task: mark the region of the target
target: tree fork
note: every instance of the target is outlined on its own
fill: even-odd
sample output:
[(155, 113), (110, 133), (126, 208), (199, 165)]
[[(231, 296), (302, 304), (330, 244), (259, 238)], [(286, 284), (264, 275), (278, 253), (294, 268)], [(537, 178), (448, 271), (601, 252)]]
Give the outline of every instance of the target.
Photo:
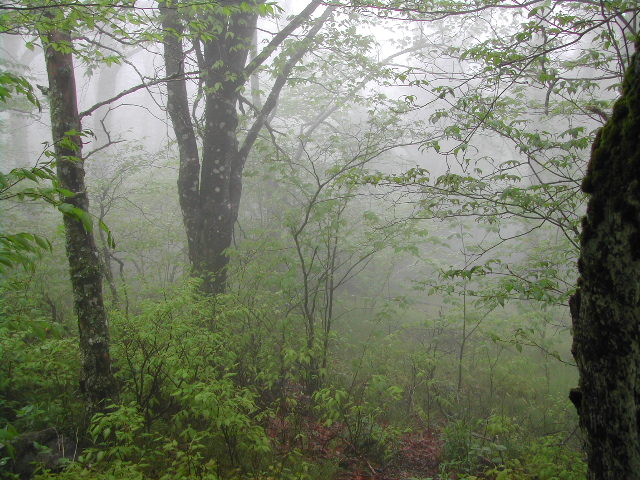
[(298, 49), (290, 55), (257, 117), (240, 145), (238, 131), (238, 113), (236, 109), (241, 98), (242, 88), (256, 71), (295, 29), (301, 26), (321, 4), (321, 0), (313, 0), (271, 40), (268, 45), (247, 64), (258, 19), (258, 11), (235, 12), (228, 16), (212, 17), (208, 21), (218, 22), (227, 34), (203, 41), (199, 70), (205, 74), (204, 86), (205, 119), (202, 134), (202, 153), (198, 149), (198, 141), (190, 113), (184, 70), (185, 55), (182, 43), (186, 26), (177, 5), (159, 2), (164, 33), (163, 44), (166, 75), (174, 80), (167, 82), (168, 99), (167, 109), (174, 128), (180, 159), (178, 190), (188, 244), (189, 258), (194, 276), (202, 279), (201, 289), (210, 295), (225, 292), (229, 259), (225, 251), (231, 245), (242, 192), (242, 175), (246, 160), (259, 133), (273, 109), (290, 73), (310, 46), (311, 42), (333, 10), (329, 7), (305, 36)]

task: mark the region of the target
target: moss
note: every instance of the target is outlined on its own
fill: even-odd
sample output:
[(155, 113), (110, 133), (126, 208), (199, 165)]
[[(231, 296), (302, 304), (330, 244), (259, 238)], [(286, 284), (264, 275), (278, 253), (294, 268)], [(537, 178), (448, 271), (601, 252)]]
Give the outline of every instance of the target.
[(613, 122), (619, 121), (625, 118), (629, 113), (629, 108), (626, 99), (623, 98), (615, 104), (613, 111), (612, 118)]
[(597, 156), (599, 155), (598, 150), (601, 140), (602, 133), (602, 129), (599, 129), (595, 137), (594, 142), (592, 146), (591, 153), (591, 159), (588, 165), (586, 174), (583, 180), (582, 185), (582, 190), (586, 193), (593, 193), (593, 165), (599, 162)]
[(587, 446), (591, 478), (636, 478), (640, 467), (640, 435), (636, 415), (640, 407), (640, 386), (637, 381), (637, 373), (640, 369), (640, 242), (640, 120), (640, 77), (636, 75), (636, 67), (640, 59), (636, 55), (625, 77), (623, 97), (615, 103), (612, 117), (596, 136), (586, 176), (582, 185), (584, 191), (590, 194), (586, 217), (583, 221), (578, 289), (571, 306), (574, 331), (573, 351), (580, 371), (580, 389), (583, 395), (580, 416), (588, 438)]
[[(87, 401), (90, 410), (96, 410), (96, 406), (115, 396), (116, 384), (110, 369), (108, 331), (107, 317), (102, 298), (102, 272), (95, 243), (91, 233), (86, 230), (79, 219), (66, 215), (63, 219), (66, 237), (66, 247), (74, 296), (74, 309), (78, 318), (78, 328), (80, 336), (81, 367)], [(73, 60), (71, 54), (63, 54), (47, 45), (46, 54), (51, 108), (50, 112), (53, 138), (56, 142), (55, 153), (60, 160), (57, 164), (57, 176), (62, 187), (73, 192), (86, 192), (82, 162), (64, 160), (65, 157), (81, 156), (80, 143), (76, 149), (59, 141), (64, 138), (67, 131), (80, 129), (80, 120), (78, 115), (75, 80), (73, 72)], [(86, 212), (90, 211), (86, 193), (80, 193), (67, 201)], [(54, 30), (50, 35), (50, 43), (63, 41), (70, 44), (71, 40), (68, 33)]]
[(640, 261), (640, 230), (639, 228), (629, 236), (629, 243), (628, 247), (631, 253), (632, 259), (635, 261)]

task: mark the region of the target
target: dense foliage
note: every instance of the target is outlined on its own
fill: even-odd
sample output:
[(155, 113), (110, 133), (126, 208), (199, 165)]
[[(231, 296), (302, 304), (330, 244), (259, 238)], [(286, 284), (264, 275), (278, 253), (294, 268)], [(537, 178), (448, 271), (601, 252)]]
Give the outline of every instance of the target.
[[(9, 160), (0, 175), (1, 224), (0, 247), (0, 478), (77, 479), (418, 479), (575, 480), (587, 478), (582, 436), (568, 392), (579, 381), (571, 353), (569, 298), (575, 291), (580, 223), (586, 196), (580, 189), (595, 131), (605, 122), (633, 50), (638, 9), (634, 2), (398, 2), (259, 2), (63, 3), (19, 0), (2, 7), (0, 21), (3, 56), (0, 66), (0, 146)], [(94, 241), (104, 284), (115, 392), (104, 409), (88, 409), (78, 366), (83, 360), (59, 214), (77, 221)], [(51, 97), (43, 82), (43, 48), (74, 56), (81, 129), (66, 131), (53, 145), (45, 129)], [(86, 193), (62, 188), (56, 169), (67, 160), (86, 172)], [(69, 42), (46, 42), (50, 32), (65, 32)], [(74, 207), (74, 199), (87, 193), (89, 209)], [(62, 146), (83, 154), (60, 156)]]

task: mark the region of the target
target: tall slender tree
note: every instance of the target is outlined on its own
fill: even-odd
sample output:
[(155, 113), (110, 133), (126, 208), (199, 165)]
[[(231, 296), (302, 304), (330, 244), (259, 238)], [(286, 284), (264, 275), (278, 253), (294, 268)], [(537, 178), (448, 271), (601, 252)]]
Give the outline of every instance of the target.
[(101, 410), (116, 393), (116, 385), (111, 369), (107, 317), (103, 302), (102, 273), (97, 247), (87, 217), (89, 208), (82, 157), (81, 127), (77, 104), (76, 86), (72, 53), (72, 40), (68, 31), (53, 29), (41, 34), (45, 52), (46, 66), (49, 83), (48, 91), (52, 134), (55, 151), (57, 175), (60, 187), (74, 194), (65, 200), (64, 221), (67, 254), (73, 291), (74, 306), (78, 319), (81, 360), (81, 386), (87, 400), (90, 413)]

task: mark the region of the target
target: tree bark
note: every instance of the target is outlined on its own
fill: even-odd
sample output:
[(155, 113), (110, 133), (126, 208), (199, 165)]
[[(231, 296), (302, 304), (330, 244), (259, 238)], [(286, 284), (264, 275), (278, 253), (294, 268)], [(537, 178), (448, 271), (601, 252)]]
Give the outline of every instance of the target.
[[(78, 318), (81, 361), (81, 388), (86, 397), (90, 414), (104, 409), (116, 393), (116, 384), (111, 371), (107, 317), (103, 302), (102, 283), (102, 272), (97, 248), (92, 233), (86, 230), (79, 218), (64, 214), (66, 248), (73, 290), (74, 308)], [(71, 38), (67, 32), (53, 31), (42, 35), (45, 52), (46, 66), (49, 82), (49, 95), (52, 135), (55, 146), (57, 175), (61, 187), (76, 194), (64, 201), (87, 213), (90, 209), (84, 179), (85, 175), (82, 158), (82, 141), (78, 135), (67, 135), (70, 131), (80, 132), (81, 128), (77, 106), (76, 89), (72, 55), (56, 49), (57, 45), (71, 46)]]
[(615, 104), (612, 116), (598, 134), (593, 146), (589, 166), (582, 187), (590, 196), (582, 233), (578, 288), (570, 303), (574, 331), (573, 352), (580, 374), (579, 389), (571, 392), (570, 398), (577, 407), (581, 424), (586, 434), (586, 446), (590, 479), (632, 479), (640, 476), (640, 199), (640, 58), (636, 53), (625, 76), (622, 96)]
[(167, 83), (168, 97), (167, 109), (175, 130), (180, 160), (178, 189), (187, 237), (189, 257), (194, 275), (202, 279), (202, 291), (216, 295), (226, 289), (228, 258), (225, 252), (231, 245), (241, 199), (243, 170), (247, 158), (259, 133), (276, 104), (279, 95), (296, 63), (300, 61), (310, 41), (317, 33), (332, 9), (328, 9), (305, 36), (306, 43), (292, 53), (276, 79), (270, 94), (242, 142), (239, 141), (237, 108), (243, 88), (257, 69), (293, 31), (301, 25), (320, 4), (320, 0), (314, 0), (279, 33), (266, 47), (247, 64), (248, 54), (252, 47), (258, 14), (251, 11), (239, 11), (227, 16), (214, 16), (209, 19), (215, 38), (203, 41), (199, 69), (204, 78), (204, 119), (202, 127), (202, 151), (199, 155), (197, 135), (191, 121), (184, 69), (185, 55), (182, 43), (184, 27), (176, 6), (168, 7), (166, 3), (161, 3), (162, 24), (165, 35), (163, 42), (166, 71), (167, 76), (176, 78)]

